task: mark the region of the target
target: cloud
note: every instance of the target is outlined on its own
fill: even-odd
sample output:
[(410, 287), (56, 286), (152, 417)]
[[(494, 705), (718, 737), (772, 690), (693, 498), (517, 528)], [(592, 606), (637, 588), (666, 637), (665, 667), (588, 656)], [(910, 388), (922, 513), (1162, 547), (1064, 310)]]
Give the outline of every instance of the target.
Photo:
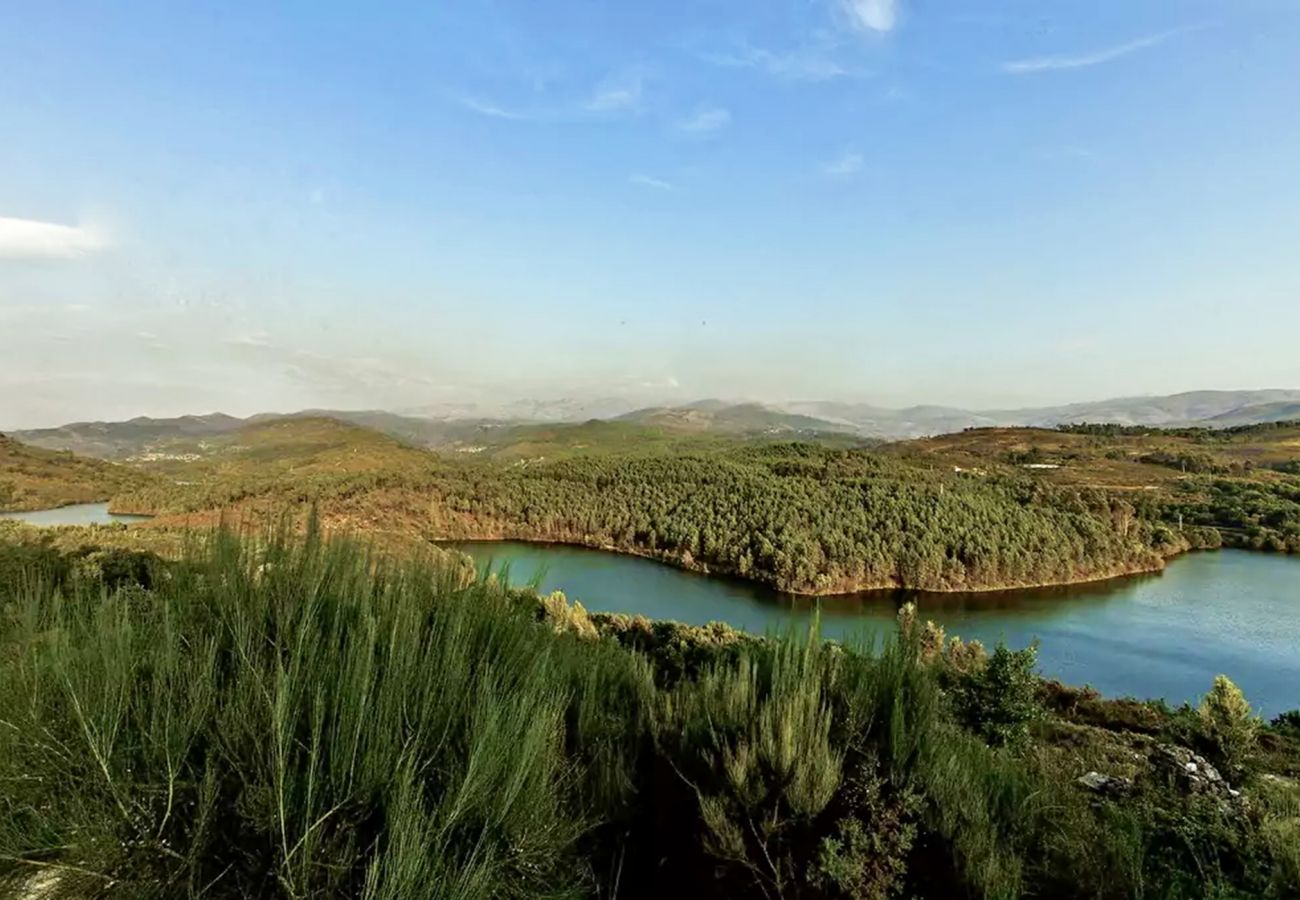
[(891, 31), (897, 23), (897, 0), (840, 0), (841, 7), (848, 15), (853, 25), (858, 28), (885, 33)]
[(1195, 29), (1186, 27), (1170, 30), (1146, 36), (1115, 46), (1077, 55), (1052, 55), (1005, 62), (1001, 67), (1004, 72), (1011, 74), (1026, 74), (1047, 71), (1083, 68), (1101, 64), (1117, 59), (1135, 52), (1157, 46), (1176, 36)]
[(686, 134), (703, 136), (716, 134), (731, 123), (731, 114), (727, 109), (718, 107), (702, 107), (689, 117), (678, 122), (675, 127), (679, 131)]
[(526, 121), (536, 118), (534, 114), (504, 108), (491, 102), (467, 95), (455, 95), (451, 98), (464, 108), (483, 116), (514, 121)]
[(641, 173), (634, 173), (628, 178), (631, 184), (642, 186), (664, 191), (671, 191), (676, 189), (676, 186), (671, 182)]
[(108, 246), (107, 238), (98, 230), (90, 226), (72, 226), (26, 219), (0, 217), (0, 258), (19, 259), (70, 259), (77, 258)]
[(520, 122), (556, 123), (586, 121), (593, 118), (638, 111), (642, 104), (645, 73), (639, 69), (632, 69), (606, 79), (584, 96), (570, 96), (548, 104), (528, 104), (517, 106), (503, 104), (471, 94), (448, 92), (446, 96), (451, 101), (472, 112), (485, 117)]
[(642, 96), (643, 78), (639, 72), (631, 72), (605, 81), (594, 91), (590, 99), (585, 103), (584, 108), (591, 112), (603, 113), (633, 110), (640, 106)]
[(762, 70), (777, 78), (790, 81), (820, 82), (847, 77), (862, 77), (868, 73), (841, 63), (833, 57), (827, 47), (803, 47), (787, 52), (777, 52), (743, 43), (730, 51), (700, 53), (700, 58), (707, 63), (724, 68), (749, 68)]
[(860, 154), (855, 152), (846, 152), (834, 160), (824, 163), (821, 168), (824, 174), (836, 176), (844, 176), (856, 173), (862, 169), (864, 160)]

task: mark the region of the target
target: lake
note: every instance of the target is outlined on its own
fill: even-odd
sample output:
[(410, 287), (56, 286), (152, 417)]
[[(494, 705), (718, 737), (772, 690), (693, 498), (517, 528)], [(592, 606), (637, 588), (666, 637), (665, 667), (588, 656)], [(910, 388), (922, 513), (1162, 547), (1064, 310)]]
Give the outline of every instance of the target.
[(15, 520), (38, 526), (83, 525), (137, 522), (147, 520), (150, 516), (110, 513), (108, 509), (109, 503), (90, 503), (70, 505), (52, 509), (24, 512), (0, 512), (0, 519)]
[[(958, 595), (914, 594), (922, 615), (966, 639), (977, 638), (990, 647), (1002, 639), (1015, 648), (1040, 639), (1039, 667), (1044, 674), (1074, 685), (1090, 684), (1108, 696), (1162, 697), (1173, 704), (1200, 699), (1219, 672), (1235, 680), (1259, 712), (1269, 717), (1300, 706), (1300, 558), (1232, 550), (1186, 555), (1171, 562), (1164, 573), (1061, 588)], [(698, 625), (717, 620), (754, 633), (806, 624), (819, 607), (824, 635), (837, 638), (889, 633), (901, 596), (888, 592), (813, 600), (797, 598), (738, 580), (701, 576), (649, 560), (581, 548), (514, 542), (468, 542), (455, 544), (482, 565), (509, 565), (511, 583), (524, 584), (540, 572), (542, 590), (561, 590), (593, 611), (628, 613)]]

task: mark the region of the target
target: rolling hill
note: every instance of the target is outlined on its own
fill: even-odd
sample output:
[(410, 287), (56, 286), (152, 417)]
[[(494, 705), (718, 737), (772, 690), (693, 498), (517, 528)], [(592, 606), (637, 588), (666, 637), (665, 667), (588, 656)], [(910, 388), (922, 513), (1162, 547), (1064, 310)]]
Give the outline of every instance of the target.
[(1234, 427), (1285, 421), (1300, 421), (1300, 401), (1281, 401), (1270, 403), (1264, 403), (1237, 408), (1217, 415), (1202, 422), (1210, 427), (1219, 428)]
[(121, 493), (148, 485), (153, 478), (138, 470), (97, 460), (78, 457), (70, 453), (29, 446), (0, 434), (0, 511), (20, 511), (48, 508), (78, 503), (106, 501)]
[(137, 417), (124, 422), (77, 422), (54, 428), (11, 431), (12, 438), (28, 445), (52, 450), (69, 451), (79, 455), (105, 459), (124, 459), (143, 453), (172, 441), (198, 439), (232, 431), (244, 424), (244, 420), (220, 413), (189, 415), (172, 418)]
[(635, 411), (619, 416), (616, 420), (679, 431), (740, 435), (781, 435), (790, 438), (827, 434), (857, 433), (857, 429), (850, 424), (780, 410), (756, 403), (728, 404), (722, 401), (703, 401), (680, 407), (654, 407)]

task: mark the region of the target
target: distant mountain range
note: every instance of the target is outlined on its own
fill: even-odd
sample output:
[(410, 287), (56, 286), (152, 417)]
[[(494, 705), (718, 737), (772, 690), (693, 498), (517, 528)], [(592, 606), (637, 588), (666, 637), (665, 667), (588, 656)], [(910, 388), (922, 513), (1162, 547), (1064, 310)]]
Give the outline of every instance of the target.
[[(1254, 391), (1198, 391), (1158, 397), (1134, 397), (1038, 408), (975, 411), (945, 406), (916, 406), (895, 410), (857, 402), (805, 401), (766, 404), (708, 399), (680, 405), (630, 409), (615, 398), (592, 401), (523, 401), (487, 409), (474, 405), (433, 407), (399, 413), (384, 411), (303, 410), (288, 416), (325, 416), (379, 431), (413, 444), (430, 447), (490, 443), (494, 435), (521, 426), (605, 419), (681, 433), (788, 435), (793, 438), (825, 434), (877, 440), (895, 440), (955, 432), (974, 427), (1009, 426), (1053, 427), (1068, 423), (1089, 422), (1158, 427), (1228, 427), (1300, 419), (1300, 390), (1258, 390)], [(243, 419), (217, 413), (166, 418), (140, 417), (123, 422), (82, 422), (54, 428), (14, 431), (10, 436), (26, 444), (106, 459), (123, 459), (194, 444), (282, 414), (266, 413)]]
[(1048, 407), (975, 411), (943, 406), (918, 406), (895, 410), (860, 404), (817, 401), (774, 404), (772, 408), (853, 426), (860, 434), (888, 439), (918, 437), (958, 431), (971, 427), (1010, 426), (1053, 427), (1064, 424), (1087, 422), (1160, 427), (1200, 426), (1217, 428), (1300, 418), (1300, 390), (1256, 390), (1252, 391), (1197, 391), (1171, 395), (1121, 398)]

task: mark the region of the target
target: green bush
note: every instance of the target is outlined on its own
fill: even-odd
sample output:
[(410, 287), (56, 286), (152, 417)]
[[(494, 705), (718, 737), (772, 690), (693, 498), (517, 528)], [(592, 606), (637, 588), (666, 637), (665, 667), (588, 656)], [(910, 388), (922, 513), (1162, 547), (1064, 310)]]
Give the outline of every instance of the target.
[(897, 895), (904, 887), (909, 855), (917, 837), (917, 821), (920, 808), (919, 798), (909, 789), (894, 789), (880, 777), (874, 762), (864, 762), (847, 782), (844, 798), (850, 812), (835, 823), (833, 834), (822, 838), (808, 881), (830, 895), (867, 900), (884, 900)]
[(1272, 728), (1288, 733), (1300, 739), (1300, 709), (1296, 710), (1290, 710), (1275, 717), (1270, 724)]
[(1241, 771), (1248, 755), (1255, 747), (1259, 726), (1259, 719), (1255, 717), (1247, 700), (1239, 688), (1226, 675), (1218, 675), (1214, 680), (1211, 690), (1206, 694), (1198, 710), (1199, 717), (1204, 736), (1217, 750), (1222, 761), (1233, 771)]
[(1036, 673), (1037, 645), (1014, 651), (1000, 643), (983, 666), (970, 671), (957, 673), (954, 695), (955, 707), (962, 722), (994, 746), (1021, 745), (1028, 739), (1030, 724), (1044, 714), (1039, 697), (1039, 680)]

